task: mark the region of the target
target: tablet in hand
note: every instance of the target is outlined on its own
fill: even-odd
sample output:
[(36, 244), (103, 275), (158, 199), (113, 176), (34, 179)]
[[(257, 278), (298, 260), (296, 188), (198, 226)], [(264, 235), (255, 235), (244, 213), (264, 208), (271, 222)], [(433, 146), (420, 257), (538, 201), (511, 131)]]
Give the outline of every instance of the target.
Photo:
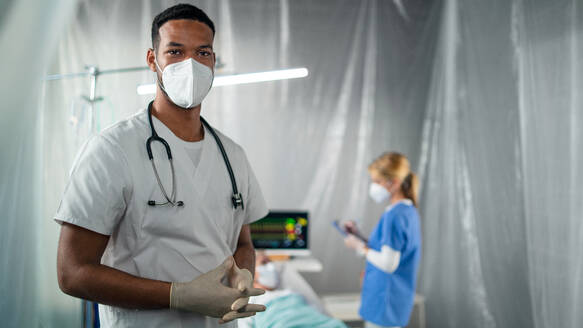
[(336, 229), (341, 234), (345, 237), (349, 234), (339, 225), (338, 220), (334, 220), (332, 223), (332, 224)]

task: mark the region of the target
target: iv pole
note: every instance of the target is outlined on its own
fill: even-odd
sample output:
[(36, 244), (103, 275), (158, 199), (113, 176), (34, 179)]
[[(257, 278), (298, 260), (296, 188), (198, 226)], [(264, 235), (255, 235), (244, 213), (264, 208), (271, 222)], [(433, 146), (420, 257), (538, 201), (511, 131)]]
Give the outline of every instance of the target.
[(96, 89), (99, 75), (131, 72), (149, 70), (149, 67), (145, 66), (141, 67), (134, 67), (117, 69), (101, 70), (96, 66), (90, 65), (85, 66), (86, 72), (63, 74), (48, 75), (42, 80), (46, 81), (50, 81), (74, 78), (89, 76), (90, 82), (89, 96), (82, 96), (89, 104), (89, 122), (90, 132), (94, 133), (94, 115), (95, 103), (103, 100), (103, 97), (96, 97)]

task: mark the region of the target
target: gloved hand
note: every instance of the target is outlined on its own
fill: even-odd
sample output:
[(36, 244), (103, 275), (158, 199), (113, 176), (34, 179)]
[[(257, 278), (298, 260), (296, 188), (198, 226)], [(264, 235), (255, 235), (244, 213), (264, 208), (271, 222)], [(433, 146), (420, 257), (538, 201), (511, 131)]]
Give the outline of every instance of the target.
[(356, 250), (357, 254), (362, 256), (366, 254), (366, 246), (364, 242), (358, 238), (351, 234), (348, 235), (348, 236), (344, 238), (344, 242), (347, 247)]
[[(254, 281), (253, 276), (249, 270), (244, 268), (240, 269), (235, 263), (232, 268), (231, 273), (229, 277), (229, 283), (230, 287), (235, 288), (243, 293), (248, 289), (253, 288), (253, 283)], [(237, 311), (247, 304), (249, 300), (249, 297), (244, 297), (238, 299), (232, 304), (231, 309)]]
[(223, 285), (221, 281), (230, 274), (236, 263), (231, 255), (221, 265), (207, 273), (203, 274), (190, 282), (183, 283), (177, 282), (173, 282), (171, 286), (170, 299), (170, 308), (198, 313), (204, 315), (213, 317), (222, 318), (224, 322), (232, 320), (240, 317), (251, 316), (258, 312), (265, 311), (265, 306), (257, 304), (246, 304), (240, 311), (236, 311), (238, 316), (233, 318), (233, 314), (227, 317), (225, 316), (233, 311), (231, 309), (233, 303), (238, 299), (253, 296), (257, 296), (263, 294), (264, 290), (253, 288), (247, 288), (243, 291)]
[[(236, 289), (242, 293), (245, 294), (248, 289), (253, 289), (253, 277), (250, 271), (244, 268), (240, 269), (235, 262), (228, 276), (229, 286)], [(234, 301), (231, 306), (231, 311), (224, 315), (219, 322), (220, 324), (236, 319), (249, 316), (256, 314), (254, 313), (247, 315), (251, 311), (247, 308), (250, 306), (253, 307), (253, 304), (249, 305), (249, 297), (241, 297)]]

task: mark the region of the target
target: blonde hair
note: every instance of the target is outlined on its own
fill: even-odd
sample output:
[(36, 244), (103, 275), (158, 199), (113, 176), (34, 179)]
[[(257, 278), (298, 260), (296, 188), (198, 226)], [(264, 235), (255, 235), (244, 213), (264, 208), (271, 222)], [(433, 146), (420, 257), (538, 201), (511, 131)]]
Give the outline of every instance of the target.
[(375, 172), (385, 179), (390, 180), (398, 177), (401, 181), (401, 189), (405, 197), (410, 199), (417, 208), (418, 201), (418, 187), (419, 183), (416, 174), (411, 171), (409, 161), (406, 156), (395, 152), (388, 152), (383, 154), (371, 163), (368, 168), (369, 172)]

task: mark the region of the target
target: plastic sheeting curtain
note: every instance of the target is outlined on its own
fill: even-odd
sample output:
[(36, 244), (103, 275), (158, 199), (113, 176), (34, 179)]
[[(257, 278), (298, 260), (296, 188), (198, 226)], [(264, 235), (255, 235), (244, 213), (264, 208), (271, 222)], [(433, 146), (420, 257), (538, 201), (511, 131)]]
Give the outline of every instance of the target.
[[(422, 176), (422, 210), (424, 250), (418, 290), (427, 297), (428, 327), (579, 327), (582, 307), (582, 191), (581, 112), (582, 5), (578, 0), (542, 1), (371, 0), (363, 1), (210, 0), (193, 2), (207, 11), (218, 27), (214, 47), (224, 65), (216, 73), (227, 74), (303, 66), (310, 68), (309, 78), (213, 89), (203, 105), (203, 116), (245, 148), (271, 208), (305, 208), (312, 214), (311, 247), (326, 269), (305, 277), (319, 293), (357, 291), (361, 260), (347, 252), (329, 223), (334, 219), (359, 219), (364, 230), (370, 232), (383, 208), (368, 201), (366, 165), (384, 150), (398, 150), (408, 155)], [(151, 21), (155, 14), (178, 1), (79, 1), (61, 1), (31, 5), (28, 0), (2, 3), (2, 49), (19, 49), (1, 54), (7, 70), (2, 76), (2, 144), (0, 197), (3, 208), (1, 238), (0, 311), (8, 326), (77, 326), (82, 312), (77, 301), (58, 292), (54, 267), (58, 226), (50, 220), (58, 204), (74, 155), (89, 134), (86, 97), (90, 89), (87, 79), (45, 82), (42, 89), (34, 83), (49, 57), (34, 55), (49, 53), (52, 41), (59, 34), (56, 58), (47, 73), (81, 72), (85, 64), (109, 69), (144, 65)], [(96, 126), (98, 130), (143, 108), (153, 96), (137, 96), (136, 84), (154, 82), (152, 72), (100, 76), (96, 94), (104, 99), (96, 104)], [(19, 20), (28, 21), (26, 37), (12, 38)], [(57, 31), (68, 10), (76, 12), (64, 34)], [(40, 107), (33, 100), (42, 91)]]
[(424, 258), (421, 273), (421, 291), (427, 296), (428, 323), (430, 327), (579, 327), (583, 321), (582, 250), (583, 243), (582, 198), (583, 188), (581, 139), (583, 124), (583, 104), (580, 97), (583, 53), (583, 6), (580, 1), (450, 1), (445, 2), (435, 63), (424, 127), (421, 166), (424, 178), (422, 209), (424, 221)]
[(0, 327), (76, 326), (80, 324), (80, 306), (70, 298), (62, 296), (56, 285), (56, 242), (54, 234), (46, 233), (46, 219), (43, 215), (43, 168), (42, 164), (43, 144), (43, 111), (39, 104), (41, 89), (41, 79), (53, 57), (55, 46), (64, 26), (75, 8), (75, 0), (40, 1), (24, 0), (20, 1), (3, 1), (0, 6), (0, 61), (3, 65), (0, 81), (1, 116), (0, 121), (0, 205), (2, 211), (0, 221)]

